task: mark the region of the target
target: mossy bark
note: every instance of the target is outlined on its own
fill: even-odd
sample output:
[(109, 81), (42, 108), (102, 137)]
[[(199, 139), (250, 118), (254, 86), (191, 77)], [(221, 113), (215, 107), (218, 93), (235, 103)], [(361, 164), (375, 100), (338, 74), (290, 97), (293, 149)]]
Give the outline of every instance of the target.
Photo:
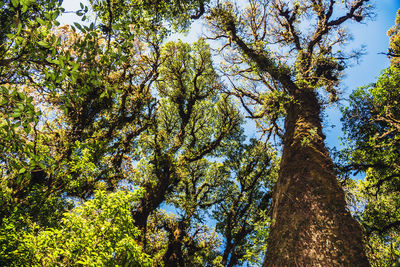
[(272, 210), (272, 223), (266, 256), (263, 266), (370, 266), (364, 252), (362, 229), (346, 209), (344, 192), (337, 180), (333, 168), (333, 164), (325, 145), (320, 116), (320, 106), (314, 91), (309, 90), (300, 92), (294, 95), (295, 103), (289, 108), (285, 123), (285, 134), (283, 142), (283, 152), (279, 177), (275, 189)]

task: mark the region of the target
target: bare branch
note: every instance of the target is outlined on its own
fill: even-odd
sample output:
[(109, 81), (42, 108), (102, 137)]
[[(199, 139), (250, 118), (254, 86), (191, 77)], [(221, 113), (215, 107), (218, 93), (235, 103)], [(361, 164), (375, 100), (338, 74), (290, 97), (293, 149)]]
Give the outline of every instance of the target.
[(298, 6), (295, 6), (294, 10), (290, 11), (289, 8), (285, 8), (284, 5), (276, 5), (276, 7), (279, 12), (278, 14), (284, 18), (286, 23), (282, 23), (282, 26), (286, 28), (286, 29), (291, 35), (293, 39), (293, 43), (295, 44), (296, 49), (300, 51), (302, 49), (299, 36), (294, 26), (294, 22), (296, 21), (296, 17), (298, 12)]
[(205, 6), (203, 2), (201, 4), (200, 2), (199, 10), (197, 10), (196, 14), (192, 15), (190, 18), (194, 20), (199, 19), (205, 12)]
[(327, 25), (329, 27), (336, 26), (340, 25), (349, 19), (354, 19), (358, 22), (362, 22), (361, 21), (363, 18), (363, 16), (356, 13), (362, 10), (363, 5), (368, 2), (370, 1), (368, 0), (359, 0), (354, 4), (353, 4), (348, 13), (341, 17), (335, 20), (328, 22)]

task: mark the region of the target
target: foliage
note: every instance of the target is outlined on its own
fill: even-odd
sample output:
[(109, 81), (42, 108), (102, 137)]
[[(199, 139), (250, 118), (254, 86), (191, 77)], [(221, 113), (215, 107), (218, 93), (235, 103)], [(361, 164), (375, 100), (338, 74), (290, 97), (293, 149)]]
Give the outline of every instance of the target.
[[(248, 146), (242, 128), (243, 120), (229, 95), (223, 93), (224, 86), (214, 69), (209, 46), (202, 40), (192, 44), (177, 42), (163, 43), (169, 32), (160, 26), (170, 22), (177, 28), (185, 28), (191, 20), (203, 15), (206, 2), (182, 2), (178, 5), (163, 3), (131, 2), (132, 6), (113, 1), (93, 1), (92, 10), (100, 19), (100, 23), (66, 25), (58, 26), (57, 17), (63, 11), (58, 2), (10, 1), (2, 6), (2, 23), (16, 21), (1, 28), (0, 35), (2, 39), (0, 65), (1, 90), (0, 95), (0, 152), (1, 178), (0, 265), (20, 265), (39, 266), (96, 265), (117, 266), (184, 265), (193, 264), (199, 266), (225, 263), (230, 254), (235, 261), (256, 260), (259, 252), (265, 248), (269, 194), (276, 171), (274, 150), (262, 142), (253, 141)], [(241, 211), (240, 224), (245, 230), (225, 254), (221, 255), (222, 239), (241, 228), (228, 229), (225, 212), (218, 211), (218, 230), (208, 226), (212, 212), (227, 206), (232, 212)], [(243, 183), (237, 200), (219, 194), (238, 183)], [(89, 8), (82, 5), (78, 13), (86, 21)], [(175, 216), (164, 211), (165, 207), (175, 207)], [(246, 240), (254, 240), (259, 237), (257, 245), (245, 245)], [(235, 165), (233, 156), (242, 158), (240, 166)]]
[[(281, 118), (286, 116), (288, 107), (294, 102), (294, 87), (306, 90), (325, 90), (329, 96), (328, 102), (338, 101), (338, 86), (348, 61), (359, 57), (362, 53), (362, 49), (347, 52), (344, 47), (351, 38), (350, 34), (342, 27), (345, 22), (353, 20), (358, 22), (371, 16), (372, 6), (365, 1), (266, 1), (250, 0), (246, 6), (238, 4), (233, 1), (226, 1), (211, 8), (206, 17), (210, 27), (210, 38), (224, 42), (219, 51), (224, 60), (221, 70), (231, 81), (233, 89), (231, 93), (239, 97), (245, 109), (251, 118), (258, 120), (258, 125), (267, 133), (281, 134), (279, 123)], [(337, 17), (334, 10), (340, 10)], [(311, 27), (303, 27), (307, 24)]]
[[(221, 70), (231, 84), (229, 93), (237, 97), (250, 118), (254, 119), (267, 138), (278, 137), (282, 142), (283, 150), (279, 174), (273, 193), (273, 206), (267, 251), (264, 266), (319, 265), (369, 266), (364, 252), (361, 229), (356, 221), (346, 211), (342, 188), (336, 183), (332, 161), (325, 146), (320, 114), (324, 104), (336, 101), (339, 95), (337, 90), (344, 70), (350, 59), (359, 57), (363, 50), (347, 51), (344, 47), (351, 38), (344, 28), (344, 24), (352, 21), (359, 22), (370, 17), (372, 7), (367, 0), (341, 1), (328, 0), (324, 1), (287, 1), (283, 0), (271, 1), (250, 0), (245, 4), (227, 0), (212, 6), (206, 16), (210, 30), (209, 39), (218, 40), (221, 45), (218, 51), (224, 61)], [(318, 223), (321, 219), (321, 214), (325, 214), (323, 227)], [(332, 229), (327, 222), (332, 222)], [(324, 100), (328, 94), (330, 99)]]
[(190, 25), (191, 19), (198, 19), (205, 11), (205, 6), (210, 0), (198, 0), (176, 1), (171, 2), (165, 1), (144, 1), (104, 0), (91, 0), (92, 7), (96, 13), (103, 21), (102, 29), (106, 32), (110, 32), (115, 29), (118, 30), (125, 27), (127, 23), (138, 30), (142, 31), (161, 26), (166, 23), (174, 29), (185, 29)]
[(263, 259), (263, 253), (266, 249), (266, 240), (268, 236), (269, 223), (270, 203), (272, 196), (271, 187), (276, 182), (279, 163), (272, 150), (265, 143), (252, 139), (249, 145), (241, 145), (233, 150), (228, 150), (228, 161), (225, 166), (233, 177), (226, 183), (222, 184), (218, 190), (221, 200), (217, 205), (213, 213), (213, 218), (217, 221), (216, 226), (217, 231), (225, 237), (224, 244), (225, 249), (222, 254), (222, 263), (226, 266), (231, 266), (242, 265), (246, 261), (256, 264), (261, 264)]
[(387, 34), (390, 38), (389, 51), (388, 55), (390, 56), (392, 65), (396, 65), (399, 66), (400, 48), (400, 31), (399, 33), (400, 25), (400, 16), (399, 11), (398, 9), (395, 24), (387, 33)]
[[(267, 247), (271, 220), (273, 189), (277, 180), (280, 160), (272, 146), (261, 140), (248, 139), (243, 135), (244, 119), (232, 96), (237, 97), (249, 116), (255, 119), (266, 135), (282, 137), (282, 120), (299, 101), (297, 92), (313, 92), (323, 87), (331, 96), (331, 102), (337, 99), (337, 88), (346, 63), (345, 58), (357, 57), (359, 53), (345, 54), (336, 46), (346, 43), (349, 38), (340, 26), (347, 20), (360, 21), (369, 15), (370, 7), (364, 0), (354, 1), (252, 1), (243, 10), (231, 2), (217, 3), (201, 0), (173, 1), (142, 1), (92, 0), (89, 7), (82, 5), (76, 13), (84, 22), (60, 26), (56, 18), (64, 11), (60, 1), (5, 0), (0, 3), (0, 265), (9, 266), (99, 265), (103, 266), (230, 266), (261, 263)], [(393, 64), (375, 85), (361, 89), (352, 96), (352, 107), (345, 111), (345, 125), (353, 146), (345, 154), (351, 166), (367, 173), (365, 182), (353, 183), (354, 210), (370, 234), (370, 257), (377, 265), (391, 263), (399, 253), (398, 232), (398, 192), (399, 111), (398, 107), (399, 69)], [(203, 38), (189, 45), (180, 41), (166, 42), (172, 32), (188, 29), (192, 21), (204, 15), (210, 26), (211, 38), (225, 40), (225, 45), (219, 51), (225, 62), (217, 69), (210, 47)], [(308, 139), (304, 139), (304, 146), (312, 145), (322, 129), (310, 128)], [(390, 32), (393, 53), (397, 53), (398, 30), (396, 25)], [(335, 19), (333, 9), (344, 9), (344, 15)], [(303, 31), (303, 23), (311, 23), (316, 27)], [(230, 82), (230, 87), (225, 84), (219, 72)]]
[(19, 260), (20, 264), (32, 266), (51, 266), (55, 264), (64, 266), (75, 265), (128, 266), (151, 266), (151, 258), (143, 252), (137, 241), (140, 232), (134, 224), (131, 214), (131, 210), (140, 197), (141, 191), (137, 190), (130, 192), (121, 190), (115, 193), (107, 194), (103, 191), (97, 191), (92, 199), (85, 202), (62, 216), (60, 225), (56, 228), (41, 228), (33, 223), (31, 232), (20, 231), (18, 238), (19, 245), (16, 250), (12, 251), (12, 255), (25, 256)]
[(400, 222), (398, 189), (400, 180), (400, 168), (398, 164), (400, 157), (399, 151), (400, 121), (399, 99), (400, 93), (400, 72), (395, 53), (395, 49), (399, 42), (397, 37), (398, 17), (395, 25), (387, 34), (392, 37), (390, 46), (393, 51), (392, 65), (383, 72), (376, 83), (358, 89), (351, 95), (349, 106), (343, 110), (343, 119), (347, 148), (341, 152), (343, 172), (353, 171), (365, 173), (364, 181), (359, 181), (352, 187), (359, 206), (356, 210), (357, 216), (365, 227), (369, 243), (369, 255), (374, 266), (387, 266), (397, 263), (400, 257), (399, 238)]
[[(381, 251), (386, 244), (395, 242), (398, 231), (399, 221), (398, 207), (399, 199), (397, 194), (399, 182), (399, 130), (397, 121), (400, 117), (398, 106), (399, 86), (399, 70), (395, 65), (383, 72), (376, 84), (356, 90), (351, 97), (350, 107), (345, 109), (343, 114), (344, 128), (347, 135), (349, 147), (342, 152), (342, 156), (347, 160), (345, 170), (365, 171), (365, 181), (359, 181), (359, 186), (356, 191), (364, 206), (358, 210), (359, 217), (364, 226), (371, 241), (372, 251), (371, 258), (384, 258), (383, 254), (388, 254), (389, 252)], [(390, 249), (390, 262), (397, 261), (398, 246), (391, 244)], [(384, 266), (376, 261), (377, 266)]]

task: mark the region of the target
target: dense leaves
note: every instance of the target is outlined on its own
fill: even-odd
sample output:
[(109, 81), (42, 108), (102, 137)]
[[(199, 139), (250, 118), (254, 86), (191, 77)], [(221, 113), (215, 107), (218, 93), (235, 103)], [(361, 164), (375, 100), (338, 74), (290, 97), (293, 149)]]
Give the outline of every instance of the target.
[[(231, 2), (217, 3), (200, 0), (176, 1), (145, 1), (93, 0), (88, 7), (82, 4), (76, 14), (82, 19), (69, 25), (60, 25), (57, 19), (64, 11), (60, 1), (0, 0), (0, 266), (68, 266), (72, 265), (105, 266), (238, 266), (248, 264), (259, 265), (263, 262), (272, 223), (271, 215), (277, 212), (278, 194), (283, 188), (276, 180), (286, 172), (279, 169), (281, 161), (273, 147), (264, 140), (277, 136), (285, 147), (301, 147), (297, 154), (311, 150), (325, 156), (316, 91), (325, 88), (333, 102), (338, 98), (336, 90), (348, 58), (357, 57), (357, 53), (343, 53), (339, 47), (349, 39), (341, 25), (348, 20), (360, 21), (371, 14), (367, 1), (252, 1), (244, 8)], [(369, 234), (369, 257), (377, 266), (394, 262), (399, 252), (398, 232), (399, 142), (399, 70), (394, 59), (393, 66), (385, 72), (377, 83), (356, 92), (351, 99), (351, 106), (345, 112), (345, 126), (352, 147), (343, 153), (349, 169), (366, 171), (366, 181), (352, 182), (354, 212)], [(209, 25), (209, 39), (225, 41), (218, 51), (223, 63), (215, 65), (209, 43), (204, 38), (190, 44), (170, 39), (171, 33), (189, 28), (190, 22), (204, 16)], [(248, 139), (244, 134), (245, 121), (236, 100), (250, 118), (254, 118), (267, 139)], [(292, 124), (304, 126), (291, 142), (290, 118), (308, 119), (310, 104), (315, 108), (311, 122)], [(389, 33), (392, 39), (391, 55), (397, 54), (398, 22)], [(330, 173), (330, 160), (320, 173)], [(286, 138), (282, 128), (286, 117)], [(306, 30), (303, 26), (306, 22), (313, 26)]]
[(377, 82), (366, 87), (357, 89), (351, 96), (349, 106), (343, 112), (344, 129), (346, 134), (348, 147), (342, 151), (342, 171), (365, 172), (365, 179), (350, 184), (355, 198), (353, 203), (355, 212), (365, 228), (369, 241), (369, 254), (375, 266), (387, 266), (398, 262), (400, 255), (399, 238), (400, 222), (399, 203), (400, 169), (399, 165), (400, 159), (400, 111), (399, 107), (400, 95), (400, 71), (395, 53), (399, 41), (397, 36), (398, 22), (398, 17), (395, 25), (388, 33), (391, 38), (390, 53), (392, 57), (392, 65), (387, 69), (383, 71)]
[[(164, 23), (172, 23), (178, 28), (186, 27), (190, 19), (197, 19), (204, 11), (204, 2), (183, 2), (176, 6), (165, 3), (138, 3), (131, 6), (113, 1), (96, 1), (91, 7), (102, 23), (86, 25), (80, 24), (58, 26), (56, 19), (62, 10), (57, 2), (12, 2), (4, 4), (2, 16), (9, 15), (4, 21), (17, 21), (1, 27), (1, 45), (0, 140), (1, 188), (0, 265), (27, 265), (32, 266), (73, 265), (138, 266), (231, 265), (248, 260), (258, 261), (260, 252), (265, 249), (269, 192), (276, 174), (276, 158), (274, 150), (262, 142), (253, 141), (248, 145), (242, 129), (243, 120), (229, 95), (223, 93), (224, 86), (213, 67), (210, 49), (203, 40), (190, 44), (179, 42), (164, 42), (168, 32), (160, 26)], [(89, 9), (83, 5), (77, 13), (85, 20)], [(237, 216), (237, 226), (231, 227), (227, 216)], [(230, 246), (221, 254), (225, 239)], [(149, 14), (142, 17), (144, 9)], [(174, 215), (165, 211), (174, 210)]]
[[(343, 169), (362, 171), (366, 174), (364, 181), (359, 181), (357, 187), (358, 202), (364, 203), (356, 209), (365, 228), (371, 239), (372, 245), (372, 257), (381, 257), (379, 245), (373, 245), (381, 238), (380, 242), (389, 243), (392, 248), (390, 254), (385, 256), (388, 262), (393, 262), (398, 256), (397, 234), (399, 229), (399, 199), (398, 195), (400, 171), (398, 164), (399, 160), (399, 127), (398, 120), (400, 116), (397, 102), (399, 101), (399, 70), (395, 65), (383, 72), (377, 83), (365, 88), (358, 89), (351, 97), (350, 107), (344, 110), (344, 125), (349, 142), (349, 148), (341, 153), (348, 160)], [(382, 252), (386, 254), (390, 252)]]
[(141, 247), (137, 242), (140, 232), (135, 225), (131, 215), (131, 211), (140, 196), (140, 191), (130, 192), (121, 190), (115, 193), (108, 194), (103, 191), (97, 191), (93, 198), (63, 215), (60, 225), (56, 228), (49, 228), (43, 229), (33, 223), (31, 232), (20, 232), (17, 237), (19, 242), (17, 249), (11, 252), (19, 259), (19, 264), (33, 266), (47, 266), (56, 264), (64, 266), (73, 265), (131, 266), (151, 266), (151, 258), (143, 252)]

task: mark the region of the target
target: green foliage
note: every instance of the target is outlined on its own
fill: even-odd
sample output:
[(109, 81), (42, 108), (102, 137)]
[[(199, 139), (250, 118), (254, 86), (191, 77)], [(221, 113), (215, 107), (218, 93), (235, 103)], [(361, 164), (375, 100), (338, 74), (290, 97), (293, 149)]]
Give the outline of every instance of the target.
[(371, 192), (371, 188), (368, 181), (358, 180), (347, 181), (348, 199), (349, 206), (353, 214), (363, 225), (367, 234), (366, 241), (366, 252), (372, 266), (397, 266), (400, 258), (399, 233), (394, 224), (390, 226), (393, 217), (397, 217), (398, 201), (396, 194), (388, 192), (382, 192), (375, 195)]
[[(399, 228), (400, 214), (397, 212), (400, 202), (397, 192), (399, 184), (400, 170), (398, 164), (400, 159), (399, 126), (400, 111), (398, 107), (399, 98), (400, 72), (397, 66), (393, 66), (383, 72), (377, 83), (355, 91), (351, 97), (350, 107), (344, 110), (344, 128), (347, 135), (349, 147), (341, 153), (346, 160), (347, 169), (365, 172), (365, 182), (361, 182), (360, 194), (365, 203), (363, 207), (359, 212), (361, 221), (371, 237), (372, 251), (371, 257), (376, 259), (381, 257), (379, 253), (388, 254), (389, 252), (382, 251), (390, 235), (395, 241)], [(398, 254), (398, 247), (392, 245), (391, 254)], [(390, 262), (394, 262), (397, 256), (392, 256)], [(376, 249), (378, 254), (374, 254)]]
[(391, 56), (391, 61), (393, 65), (395, 65), (399, 66), (400, 48), (400, 31), (399, 33), (400, 25), (400, 12), (398, 9), (395, 24), (387, 33), (387, 34), (390, 38), (389, 53), (390, 58)]
[[(45, 225), (49, 227), (58, 227), (63, 216), (63, 213), (72, 207), (70, 202), (55, 196), (43, 192), (43, 187), (34, 187), (29, 190), (29, 195), (24, 198), (22, 202), (18, 202), (8, 199), (2, 199), (2, 212), (3, 216), (0, 222), (0, 265), (5, 266), (23, 266), (30, 265), (32, 258), (36, 255), (26, 248), (22, 247), (28, 240), (30, 235), (34, 235), (41, 225)], [(14, 206), (8, 207), (10, 203)], [(2, 188), (2, 193), (6, 191)]]
[[(398, 190), (400, 183), (400, 167), (398, 163), (400, 159), (400, 111), (399, 107), (400, 99), (400, 70), (395, 59), (393, 59), (392, 66), (383, 71), (377, 82), (357, 90), (351, 95), (349, 107), (343, 110), (344, 129), (347, 137), (347, 148), (343, 150), (341, 154), (345, 171), (361, 171), (365, 173), (364, 181), (359, 181), (353, 188), (353, 193), (356, 197), (355, 203), (359, 203), (355, 211), (357, 216), (367, 232), (369, 244), (368, 251), (373, 266), (386, 266), (398, 264), (400, 254), (399, 239), (400, 213), (398, 212), (400, 205), (400, 199), (398, 195)], [(391, 49), (395, 49), (398, 41), (395, 25), (391, 32)]]
[(191, 19), (198, 18), (204, 13), (205, 6), (210, 0), (199, 0), (177, 1), (170, 2), (164, 1), (155, 1), (149, 0), (143, 1), (109, 0), (91, 0), (90, 2), (94, 10), (102, 20), (104, 24), (102, 27), (105, 32), (110, 32), (113, 30), (120, 30), (129, 25), (136, 30), (142, 31), (152, 29), (159, 27), (165, 23), (168, 23), (170, 27), (177, 29), (184, 29), (188, 27)]
[[(140, 232), (134, 224), (131, 214), (131, 210), (140, 197), (141, 191), (138, 189), (133, 192), (123, 191), (108, 194), (103, 191), (97, 191), (93, 199), (89, 200), (70, 211), (63, 214), (60, 225), (56, 228), (41, 228), (33, 223), (31, 232), (21, 230), (18, 234), (18, 247), (10, 253), (20, 258), (19, 262), (31, 266), (50, 266), (57, 265), (66, 266), (70, 265), (105, 266), (151, 266), (151, 257), (142, 252), (141, 246), (137, 242)], [(11, 227), (9, 222), (7, 228)], [(6, 237), (10, 239), (10, 234)]]
[[(163, 43), (167, 33), (160, 25), (166, 22), (183, 29), (204, 11), (205, 2), (197, 1), (178, 4), (133, 2), (128, 5), (113, 1), (97, 1), (91, 6), (102, 21), (100, 25), (83, 25), (76, 23), (59, 27), (55, 20), (62, 10), (56, 2), (39, 2), (13, 1), (4, 5), (2, 16), (8, 16), (2, 23), (21, 19), (21, 23), (3, 25), (0, 35), (2, 39), (0, 65), (1, 90), (0, 95), (0, 163), (1, 169), (0, 220), (0, 266), (66, 266), (70, 265), (141, 266), (189, 264), (198, 266), (226, 264), (226, 255), (235, 255), (235, 262), (256, 261), (260, 251), (265, 249), (268, 201), (260, 205), (260, 201), (270, 191), (274, 158), (274, 151), (261, 143), (245, 145), (240, 114), (228, 95), (223, 94), (224, 87), (213, 66), (210, 49), (203, 39), (190, 45), (180, 42)], [(237, 183), (237, 178), (250, 186), (241, 189), (239, 201), (249, 207), (234, 206), (247, 214), (239, 221), (247, 230), (240, 235), (241, 240), (223, 256), (220, 251), (222, 241), (229, 232), (237, 232), (239, 228), (226, 231), (228, 221), (224, 219), (225, 213), (218, 215), (218, 230), (208, 226), (213, 211), (229, 205), (226, 189)], [(229, 167), (235, 160), (233, 155), (256, 159), (244, 174), (239, 174), (239, 168), (245, 168), (247, 160), (243, 159), (241, 166)], [(79, 13), (84, 21), (89, 8), (82, 5)], [(175, 216), (163, 211), (164, 206), (176, 208)], [(245, 182), (243, 175), (249, 175), (249, 181)], [(249, 245), (244, 245), (245, 240), (253, 240)]]
[[(336, 85), (342, 69), (336, 53), (318, 48), (316, 53), (303, 58), (292, 55), (290, 60), (299, 62), (299, 66), (291, 68), (283, 57), (276, 55), (267, 47), (279, 37), (271, 35), (259, 40), (260, 28), (252, 35), (247, 31), (254, 26), (234, 15), (235, 9), (228, 3), (213, 9), (214, 17), (210, 21), (221, 25), (215, 32), (228, 32), (232, 42), (237, 32), (249, 47), (263, 56), (277, 83), (241, 49), (241, 63), (228, 69), (236, 73), (247, 62), (251, 69), (238, 79), (243, 86), (229, 95), (215, 68), (209, 46), (203, 39), (188, 45), (180, 41), (164, 43), (173, 30), (187, 29), (191, 21), (204, 13), (209, 1), (195, 0), (169, 2), (153, 1), (92, 0), (90, 8), (82, 5), (76, 14), (86, 21), (90, 10), (98, 20), (59, 26), (56, 19), (63, 12), (60, 1), (0, 0), (0, 266), (64, 266), (77, 265), (100, 266), (230, 266), (248, 263), (261, 264), (269, 231), (272, 188), (277, 178), (279, 160), (274, 149), (262, 141), (247, 140), (243, 133), (243, 119), (231, 96), (247, 97), (260, 106), (250, 115), (265, 122), (270, 133), (279, 133), (280, 122), (293, 100), (281, 82), (282, 78), (295, 78), (295, 83), (312, 89)], [(252, 79), (267, 86), (267, 92), (253, 94), (246, 86), (253, 86)], [(259, 5), (245, 10), (253, 17), (262, 13)], [(291, 43), (286, 28), (279, 42)], [(164, 210), (174, 209), (174, 215)]]
[(277, 172), (279, 163), (271, 147), (262, 142), (252, 139), (249, 145), (240, 144), (232, 149), (228, 149), (228, 159), (224, 165), (227, 182), (221, 184), (217, 191), (220, 199), (213, 212), (213, 217), (217, 221), (216, 226), (217, 232), (221, 234), (224, 238), (224, 250), (222, 254), (222, 263), (226, 266), (234, 266), (243, 264), (246, 261), (256, 264), (261, 264), (263, 260), (262, 256), (266, 249), (266, 243), (270, 221), (268, 216), (270, 203), (272, 196), (271, 188), (277, 178)]

